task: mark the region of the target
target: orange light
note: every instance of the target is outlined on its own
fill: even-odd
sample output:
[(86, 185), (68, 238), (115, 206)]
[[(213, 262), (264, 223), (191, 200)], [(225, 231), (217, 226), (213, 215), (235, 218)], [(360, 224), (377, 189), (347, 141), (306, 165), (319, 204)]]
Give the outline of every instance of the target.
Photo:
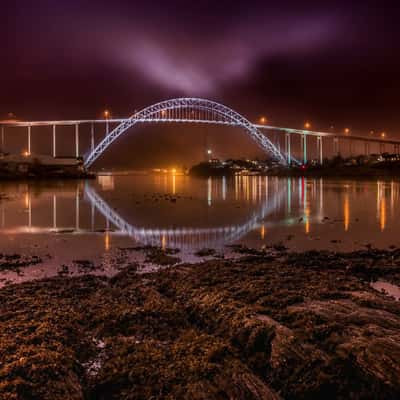
[(349, 134), (350, 133), (350, 129), (349, 128), (345, 128), (345, 131), (344, 129), (345, 134)]
[(21, 154), (23, 154), (23, 156), (27, 157), (31, 154), (27, 151), (25, 151)]
[(110, 238), (108, 230), (107, 232), (106, 230), (104, 240), (105, 244), (104, 242), (105, 251), (109, 251), (110, 249)]
[(260, 236), (261, 236), (261, 240), (264, 240), (265, 238), (266, 228), (265, 230), (265, 226), (264, 223), (261, 227)]
[(103, 114), (105, 119), (108, 119), (110, 116), (110, 111), (109, 110), (105, 110)]
[(260, 119), (260, 123), (262, 124), (266, 124), (268, 121), (266, 117), (264, 116), (263, 115)]
[(381, 135), (382, 138), (385, 138), (386, 137), (386, 133), (384, 132), (382, 132)]
[(304, 125), (305, 129), (310, 129), (311, 127), (311, 123), (310, 122), (306, 122)]

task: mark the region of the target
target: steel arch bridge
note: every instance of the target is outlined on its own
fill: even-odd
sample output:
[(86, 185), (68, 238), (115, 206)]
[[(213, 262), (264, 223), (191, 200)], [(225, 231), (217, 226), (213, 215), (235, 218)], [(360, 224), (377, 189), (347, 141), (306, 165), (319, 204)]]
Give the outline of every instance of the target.
[(248, 134), (258, 145), (263, 150), (270, 155), (281, 164), (287, 164), (286, 158), (270, 140), (257, 129), (249, 120), (230, 108), (219, 103), (205, 99), (197, 98), (177, 98), (158, 103), (148, 107), (136, 113), (126, 120), (122, 122), (105, 137), (84, 159), (84, 164), (87, 168), (91, 166), (115, 140), (135, 125), (139, 123), (160, 123), (164, 122), (185, 123), (210, 124), (223, 125), (239, 127), (245, 130)]

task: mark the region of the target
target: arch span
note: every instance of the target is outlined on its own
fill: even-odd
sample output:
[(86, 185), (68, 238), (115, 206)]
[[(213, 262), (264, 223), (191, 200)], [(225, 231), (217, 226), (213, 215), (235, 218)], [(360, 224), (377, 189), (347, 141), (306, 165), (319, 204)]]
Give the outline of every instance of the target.
[(243, 128), (256, 143), (265, 151), (277, 161), (282, 164), (286, 164), (287, 162), (284, 156), (270, 140), (264, 135), (249, 121), (241, 115), (228, 107), (216, 102), (204, 99), (196, 98), (178, 98), (161, 102), (148, 107), (136, 113), (115, 128), (89, 153), (84, 162), (85, 167), (90, 167), (115, 140), (136, 124), (146, 122), (172, 122), (195, 123), (204, 123), (219, 124), (239, 127)]

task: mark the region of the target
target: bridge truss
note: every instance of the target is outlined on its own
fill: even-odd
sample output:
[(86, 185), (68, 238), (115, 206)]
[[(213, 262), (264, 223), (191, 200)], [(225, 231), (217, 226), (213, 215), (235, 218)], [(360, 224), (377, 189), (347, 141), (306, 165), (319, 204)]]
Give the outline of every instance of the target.
[(104, 152), (113, 142), (136, 124), (145, 122), (156, 123), (168, 122), (181, 123), (214, 124), (239, 127), (245, 130), (254, 141), (268, 154), (275, 160), (281, 164), (287, 164), (286, 158), (270, 140), (257, 129), (257, 127), (237, 112), (219, 103), (204, 99), (194, 98), (179, 98), (161, 102), (146, 108), (136, 113), (126, 120), (122, 122), (103, 139), (85, 158), (85, 166), (90, 167)]

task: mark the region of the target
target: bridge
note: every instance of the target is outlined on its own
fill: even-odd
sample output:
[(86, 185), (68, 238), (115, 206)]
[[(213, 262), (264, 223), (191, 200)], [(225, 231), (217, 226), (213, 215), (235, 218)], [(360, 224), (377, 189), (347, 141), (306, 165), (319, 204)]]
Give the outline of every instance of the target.
[[(151, 123), (174, 123), (222, 125), (240, 128), (270, 157), (280, 164), (285, 165), (296, 163), (307, 163), (309, 159), (309, 138), (315, 138), (318, 160), (322, 164), (324, 157), (324, 141), (333, 140), (333, 154), (340, 154), (342, 141), (348, 141), (351, 151), (353, 143), (358, 142), (364, 143), (364, 151), (366, 155), (370, 154), (370, 144), (377, 144), (379, 148), (379, 153), (383, 153), (390, 146), (397, 155), (400, 151), (400, 140), (391, 140), (367, 136), (341, 135), (330, 132), (326, 132), (298, 129), (259, 124), (254, 124), (237, 112), (226, 106), (210, 100), (195, 98), (178, 98), (165, 101), (149, 106), (127, 118), (117, 119), (72, 120), (56, 121), (0, 121), (1, 149), (5, 150), (6, 130), (18, 127), (23, 127), (27, 129), (27, 153), (32, 154), (32, 130), (41, 127), (52, 127), (52, 156), (57, 157), (57, 128), (61, 126), (70, 126), (74, 128), (75, 151), (75, 157), (83, 157), (85, 167), (89, 168), (112, 144), (116, 140), (138, 124)], [(90, 148), (81, 153), (80, 145), (80, 128), (84, 125), (90, 125)], [(263, 131), (279, 132), (283, 135), (285, 141), (283, 150), (265, 135)], [(293, 136), (300, 138), (301, 154), (299, 160), (293, 157)], [(105, 126), (104, 137), (99, 143), (95, 144), (95, 127), (98, 123)]]

